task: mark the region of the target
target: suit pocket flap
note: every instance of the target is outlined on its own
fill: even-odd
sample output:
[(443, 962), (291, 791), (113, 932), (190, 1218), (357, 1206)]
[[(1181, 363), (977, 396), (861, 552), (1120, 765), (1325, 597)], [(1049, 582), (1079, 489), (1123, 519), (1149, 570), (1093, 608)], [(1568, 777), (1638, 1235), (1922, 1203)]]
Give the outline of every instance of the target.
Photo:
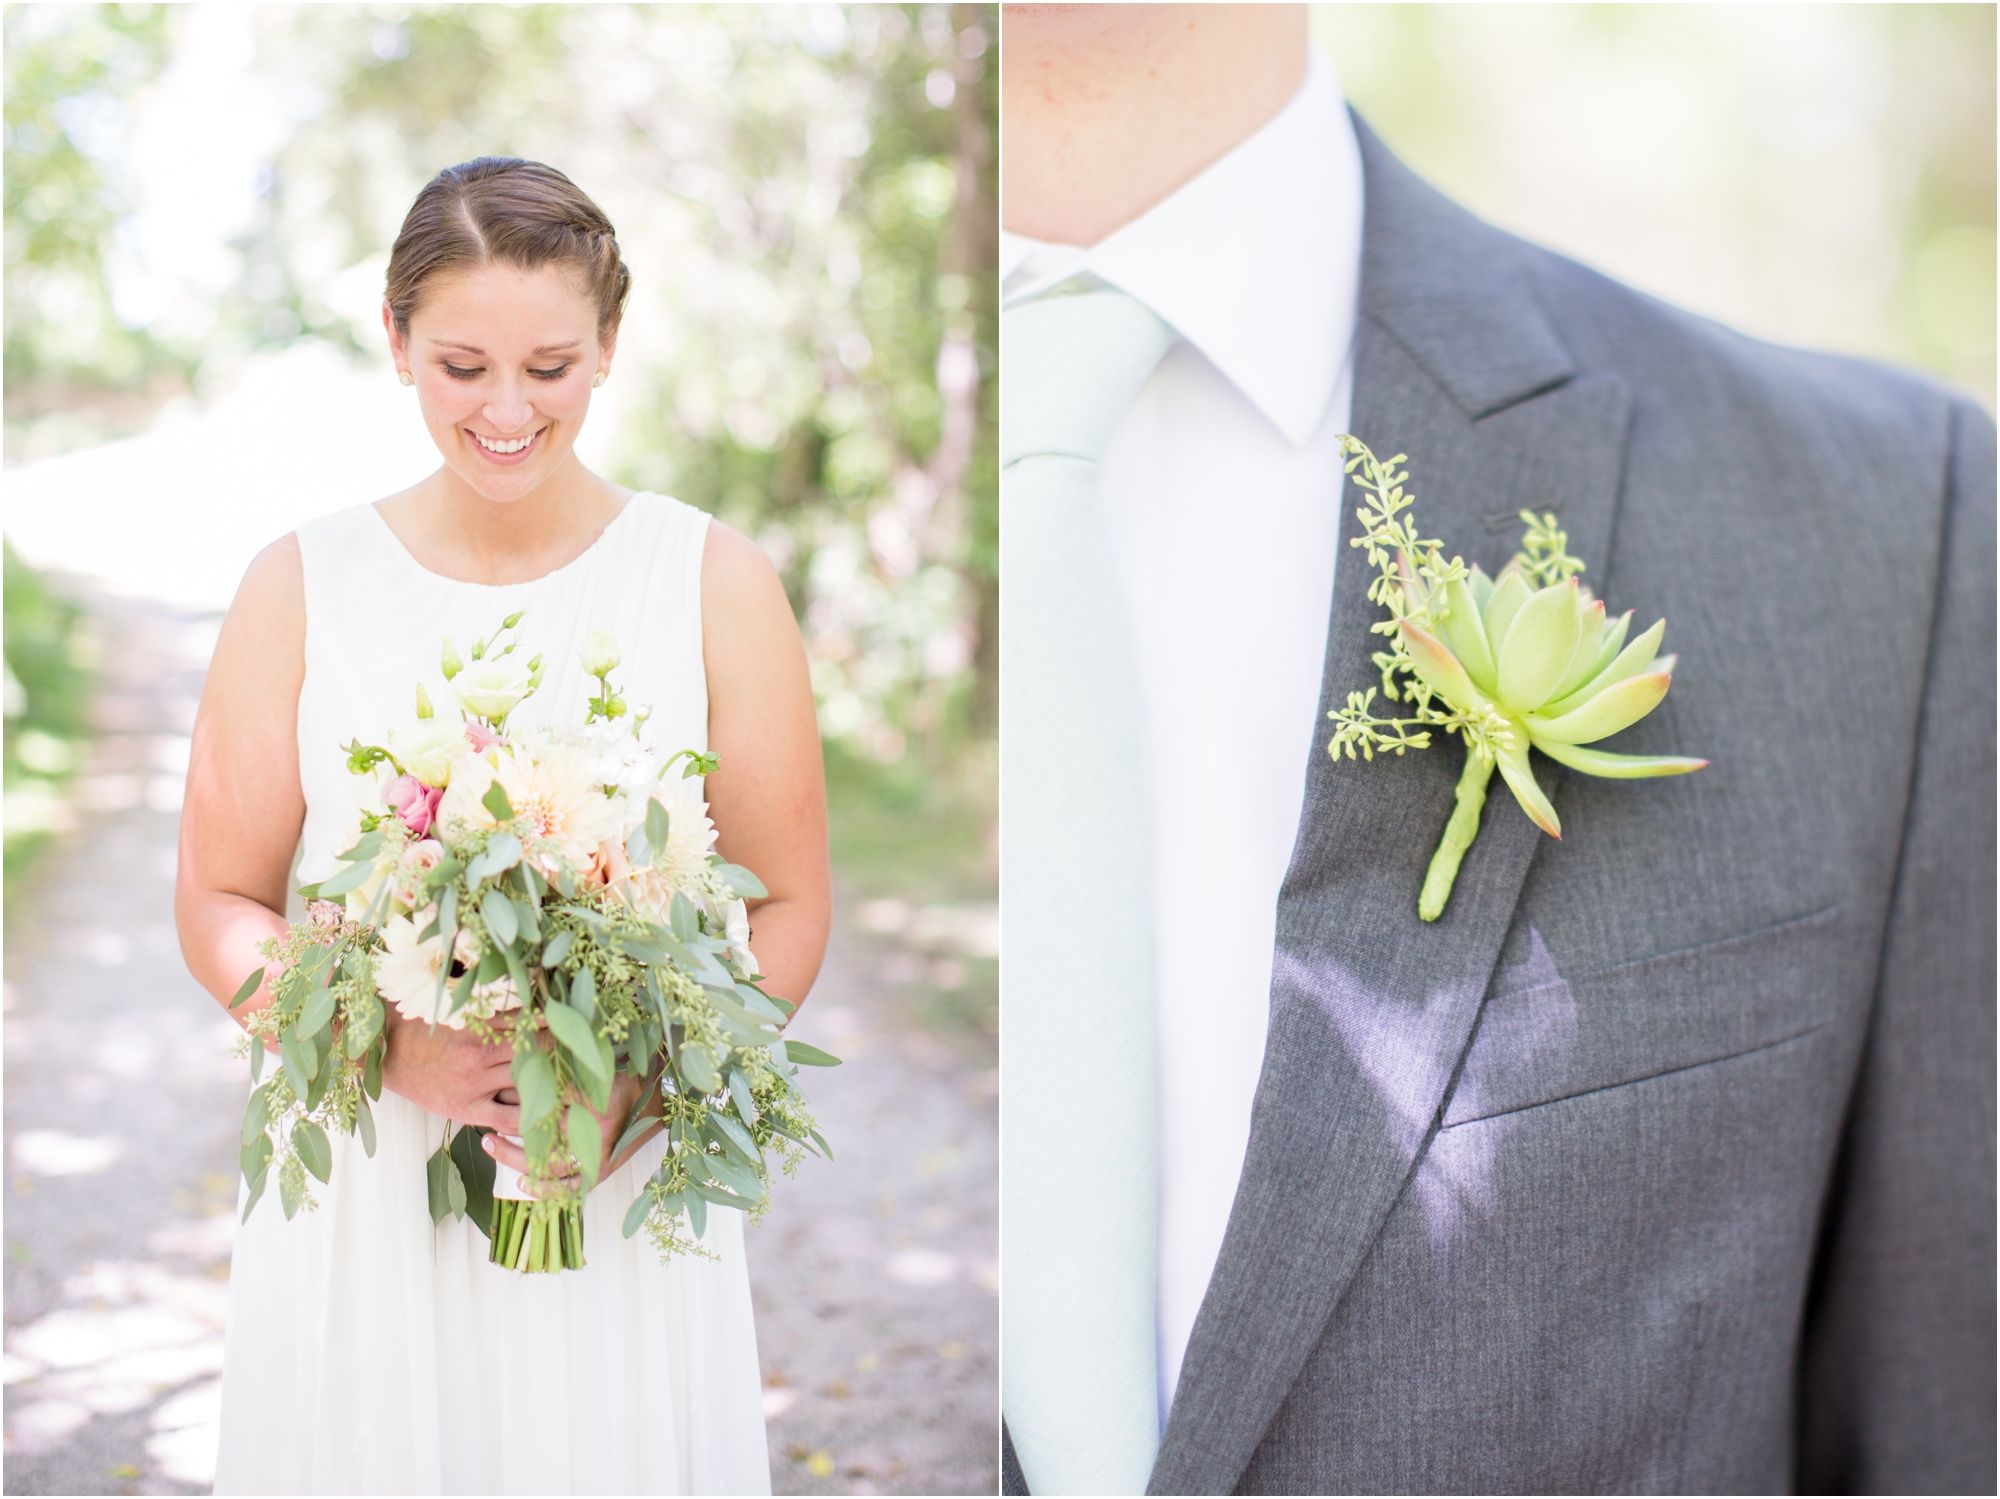
[(1516, 979), (1488, 998), (1443, 1125), (1451, 1126), (1742, 1054), (1808, 1032), (1828, 1020), (1841, 988), (1838, 970), (1847, 955), (1835, 905), (1749, 933), (1571, 976), (1562, 975), (1537, 934), (1531, 934), (1530, 962), (1510, 976)]

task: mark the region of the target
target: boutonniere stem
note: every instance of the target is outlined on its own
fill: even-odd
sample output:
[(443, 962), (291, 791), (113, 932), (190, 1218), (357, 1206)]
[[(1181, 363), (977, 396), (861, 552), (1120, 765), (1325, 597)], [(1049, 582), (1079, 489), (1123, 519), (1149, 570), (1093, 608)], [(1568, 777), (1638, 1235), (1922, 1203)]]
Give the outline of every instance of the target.
[(1658, 656), (1664, 620), (1627, 642), (1632, 612), (1608, 623), (1604, 606), (1578, 578), (1586, 565), (1572, 555), (1552, 513), (1520, 512), (1526, 531), (1521, 548), (1495, 578), (1444, 553), (1440, 541), (1417, 534), (1401, 454), (1383, 463), (1356, 437), (1342, 436), (1348, 472), (1368, 497), (1358, 514), (1363, 534), (1353, 540), (1376, 570), (1367, 596), (1388, 614), (1370, 630), (1386, 637), (1387, 649), (1373, 653), (1385, 701), (1409, 706), (1407, 717), (1382, 719), (1372, 712), (1378, 689), (1351, 692), (1346, 707), (1328, 714), (1338, 725), (1328, 748), (1336, 759), (1429, 748), (1433, 730), (1464, 740), (1467, 757), (1451, 814), (1420, 891), (1419, 916), (1434, 922), (1445, 908), (1463, 858), (1476, 837), (1492, 774), (1497, 768), (1525, 814), (1548, 835), (1561, 839), (1560, 821), (1529, 766), (1530, 745), (1572, 769), (1604, 778), (1640, 778), (1681, 774), (1705, 767), (1707, 760), (1673, 756), (1632, 756), (1585, 748), (1643, 718), (1665, 696), (1675, 658)]

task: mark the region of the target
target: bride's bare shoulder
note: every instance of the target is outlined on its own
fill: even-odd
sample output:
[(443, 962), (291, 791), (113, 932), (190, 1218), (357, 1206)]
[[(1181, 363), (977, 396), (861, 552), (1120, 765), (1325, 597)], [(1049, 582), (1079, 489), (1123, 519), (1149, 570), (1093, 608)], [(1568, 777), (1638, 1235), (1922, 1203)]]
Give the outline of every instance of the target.
[(226, 669), (248, 670), (258, 676), (274, 669), (283, 671), (295, 659), (302, 670), (306, 620), (304, 569), (297, 533), (287, 533), (268, 544), (250, 561), (227, 614), (217, 646), (216, 663)]

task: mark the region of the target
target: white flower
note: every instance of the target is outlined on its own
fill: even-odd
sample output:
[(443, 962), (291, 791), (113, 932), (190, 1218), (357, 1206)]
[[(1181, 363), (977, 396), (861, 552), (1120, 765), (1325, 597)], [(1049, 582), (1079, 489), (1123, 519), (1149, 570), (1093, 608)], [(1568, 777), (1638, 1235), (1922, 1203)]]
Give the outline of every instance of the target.
[(491, 722), (501, 720), (532, 692), (531, 672), (525, 661), (510, 655), (470, 663), (452, 681), (452, 688), (468, 711)]
[(456, 721), (429, 718), (420, 719), (400, 730), (392, 731), (388, 737), (388, 749), (402, 769), (428, 786), (443, 787), (448, 785), (451, 765), (459, 745), (466, 743), (462, 724)]
[[(456, 1014), (450, 1013), (451, 993), (456, 981), (448, 980), (440, 992), (438, 977), (445, 955), (442, 935), (418, 942), (419, 925), (411, 917), (396, 916), (381, 929), (387, 950), (376, 955), (374, 962), (376, 983), (381, 995), (407, 1019), (440, 1024), (456, 1029), (463, 1028), (469, 1013), (485, 1017), (519, 1007), (519, 997), (510, 976), (474, 987), (469, 1003)], [(457, 947), (461, 961), (466, 961), (471, 944), (462, 930)], [(468, 955), (476, 962), (477, 952)]]
[(580, 653), (583, 668), (587, 675), (602, 678), (619, 665), (621, 659), (619, 649), (611, 632), (599, 628), (588, 635)]
[(463, 1017), (444, 1014), (449, 1006), (449, 985), (442, 1000), (439, 996), (438, 976), (444, 959), (444, 941), (440, 935), (421, 942), (417, 940), (418, 927), (410, 917), (399, 916), (391, 918), (382, 929), (386, 950), (376, 955), (374, 963), (376, 985), (384, 1000), (394, 1005), (406, 1019), (437, 1021), (455, 1028), (463, 1026)]
[(685, 777), (652, 787), (649, 800), (660, 802), (669, 816), (667, 847), (655, 850), (649, 866), (627, 873), (619, 890), (633, 908), (655, 920), (667, 919), (674, 893), (681, 892), (696, 898), (703, 896), (708, 855), (717, 836), (696, 782)]
[(496, 821), (482, 800), (495, 781), (501, 786), (514, 813), (514, 825), (525, 844), (549, 840), (574, 869), (583, 870), (601, 841), (618, 835), (617, 811), (606, 792), (606, 769), (591, 751), (560, 739), (517, 744), (459, 761), (440, 805), (439, 817), (448, 826), (474, 830), (495, 827)]
[(477, 830), (491, 828), (497, 824), (482, 802), (495, 778), (495, 766), (505, 751), (497, 746), (481, 752), (461, 738), (462, 747), (453, 751), (448, 785), (438, 807), (438, 821), (447, 828)]

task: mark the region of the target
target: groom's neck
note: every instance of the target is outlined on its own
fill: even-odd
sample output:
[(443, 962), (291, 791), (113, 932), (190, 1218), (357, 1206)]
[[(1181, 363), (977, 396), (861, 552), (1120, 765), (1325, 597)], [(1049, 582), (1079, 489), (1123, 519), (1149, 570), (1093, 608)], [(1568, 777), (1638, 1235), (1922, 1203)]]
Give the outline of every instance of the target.
[(1005, 228), (1044, 241), (1089, 246), (1146, 211), (1266, 123), (1289, 102), (1302, 82), (1307, 58), (1307, 15), (1303, 5), (1219, 4), (1020, 5), (1003, 6), (1002, 199)]

